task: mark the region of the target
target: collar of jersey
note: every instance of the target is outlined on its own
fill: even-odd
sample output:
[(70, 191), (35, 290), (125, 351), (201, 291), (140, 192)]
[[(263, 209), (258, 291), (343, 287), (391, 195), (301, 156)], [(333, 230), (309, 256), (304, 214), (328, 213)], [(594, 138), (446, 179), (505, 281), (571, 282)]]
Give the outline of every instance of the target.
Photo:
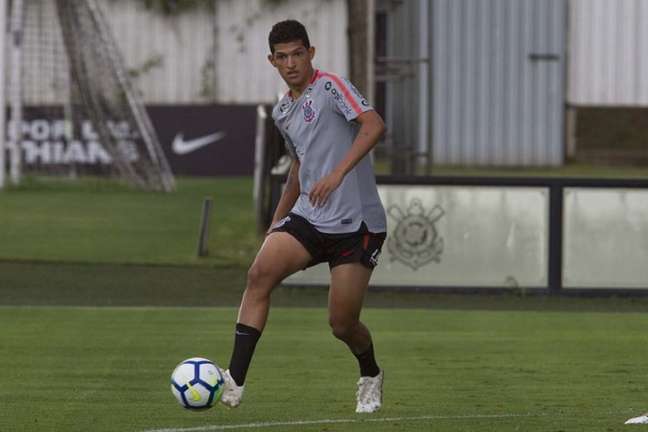
[(300, 99), (303, 95), (307, 93), (308, 89), (316, 82), (322, 75), (319, 69), (315, 69), (315, 70), (309, 84), (306, 89), (299, 98), (295, 99), (293, 98), (291, 94), (291, 90), (287, 90), (289, 91), (285, 94), (289, 99), (291, 103), (296, 101)]

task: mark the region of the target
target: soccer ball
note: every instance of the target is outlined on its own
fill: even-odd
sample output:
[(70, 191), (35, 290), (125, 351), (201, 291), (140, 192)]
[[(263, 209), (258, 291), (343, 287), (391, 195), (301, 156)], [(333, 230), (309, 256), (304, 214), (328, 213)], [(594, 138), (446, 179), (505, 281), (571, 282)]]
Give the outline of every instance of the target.
[(171, 376), (171, 391), (179, 403), (185, 408), (193, 410), (207, 409), (213, 406), (219, 399), (223, 391), (224, 379), (217, 365), (208, 359), (196, 357), (183, 360), (174, 370)]

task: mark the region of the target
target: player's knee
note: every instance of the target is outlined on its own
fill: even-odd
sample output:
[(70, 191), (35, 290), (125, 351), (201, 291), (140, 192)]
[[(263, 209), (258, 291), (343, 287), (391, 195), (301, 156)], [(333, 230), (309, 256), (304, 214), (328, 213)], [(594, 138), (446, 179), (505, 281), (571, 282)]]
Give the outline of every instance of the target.
[(338, 339), (343, 340), (347, 340), (352, 336), (354, 331), (357, 324), (356, 322), (352, 322), (345, 320), (330, 318), (329, 322), (333, 335)]
[(267, 294), (271, 289), (276, 278), (273, 271), (267, 266), (254, 263), (248, 271), (247, 278), (247, 290), (250, 291), (261, 294)]

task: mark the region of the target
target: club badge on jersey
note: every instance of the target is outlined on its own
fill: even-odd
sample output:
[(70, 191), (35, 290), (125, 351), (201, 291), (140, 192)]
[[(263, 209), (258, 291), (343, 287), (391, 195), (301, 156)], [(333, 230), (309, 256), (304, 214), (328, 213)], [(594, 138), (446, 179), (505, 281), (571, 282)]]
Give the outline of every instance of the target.
[(302, 106), (304, 117), (304, 121), (308, 123), (312, 122), (315, 118), (316, 116), (316, 112), (313, 106), (313, 100), (311, 99), (307, 99)]

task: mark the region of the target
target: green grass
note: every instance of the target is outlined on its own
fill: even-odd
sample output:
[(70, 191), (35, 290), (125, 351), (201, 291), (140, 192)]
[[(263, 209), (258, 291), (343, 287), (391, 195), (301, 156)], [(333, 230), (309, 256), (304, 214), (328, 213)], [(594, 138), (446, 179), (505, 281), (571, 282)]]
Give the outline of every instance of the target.
[[(260, 244), (260, 238), (257, 234), (253, 206), (251, 178), (180, 178), (176, 192), (167, 194), (136, 191), (113, 181), (88, 178), (73, 181), (47, 178), (29, 178), (22, 186), (0, 192), (0, 260), (86, 263), (245, 267), (251, 262)], [(434, 167), (434, 175), (468, 175), (517, 175), (619, 177), (647, 177), (648, 170), (637, 168), (612, 168), (578, 165), (569, 165), (561, 168), (497, 169), (484, 169), (445, 167)], [(210, 222), (209, 257), (197, 258), (198, 235), (203, 199), (212, 196), (214, 206)]]
[[(580, 298), (507, 295), (458, 296), (420, 293), (370, 292), (363, 317), (373, 331), (379, 360), (387, 374), (384, 411), (364, 418), (353, 414), (354, 383), (358, 376), (354, 358), (329, 333), (326, 314), (327, 290), (280, 287), (274, 292), (270, 323), (260, 343), (249, 377), (244, 405), (235, 411), (218, 407), (203, 413), (186, 412), (176, 404), (169, 389), (169, 375), (178, 361), (191, 356), (206, 356), (225, 366), (229, 359), (237, 305), (245, 283), (245, 271), (260, 242), (254, 231), (251, 179), (180, 179), (175, 194), (153, 194), (134, 191), (117, 183), (87, 179), (77, 182), (32, 179), (23, 186), (0, 193), (0, 330), (0, 431), (132, 431), (274, 422), (339, 420), (343, 422), (274, 426), (262, 430), (295, 431), (609, 431), (624, 430), (623, 420), (648, 410), (646, 360), (648, 353), (648, 298)], [(208, 258), (195, 257), (201, 207), (205, 195), (214, 198)], [(443, 175), (485, 175), (471, 170), (451, 170)]]
[[(647, 410), (645, 360), (648, 355), (648, 315), (635, 313), (389, 309), (367, 309), (363, 317), (373, 331), (379, 360), (386, 371), (385, 406), (380, 413), (363, 417), (352, 413), (357, 366), (345, 347), (329, 334), (325, 309), (274, 308), (248, 377), (244, 404), (235, 411), (219, 407), (198, 414), (181, 409), (172, 397), (168, 383), (170, 371), (182, 359), (200, 354), (226, 365), (230, 355), (235, 308), (89, 308), (3, 307), (0, 311), (0, 368), (4, 371), (0, 393), (0, 431), (123, 431), (306, 420), (345, 419), (359, 422), (274, 427), (268, 430), (321, 431), (607, 431), (624, 430), (623, 420)], [(362, 422), (360, 419), (402, 418), (377, 422)], [(412, 419), (434, 415), (435, 419)]]
[[(180, 306), (185, 307), (218, 306), (238, 307), (245, 285), (247, 268), (235, 266), (228, 267), (96, 264), (55, 263), (43, 262), (0, 262), (0, 305), (11, 306)], [(399, 292), (372, 289), (365, 302), (369, 307), (390, 308), (426, 308), (464, 310), (512, 310), (576, 312), (648, 312), (648, 297), (593, 297), (526, 295), (522, 293), (498, 294), (486, 293), (478, 295), (446, 294), (421, 291)], [(298, 306), (325, 307), (327, 303), (327, 289), (322, 287), (279, 286), (273, 294), (273, 306)]]
[[(35, 260), (92, 263), (132, 263), (186, 265), (243, 265), (248, 263), (256, 251), (259, 241), (254, 230), (255, 226), (252, 197), (252, 180), (248, 178), (232, 178), (204, 179), (193, 178), (178, 180), (178, 191), (169, 194), (140, 192), (112, 182), (88, 179), (72, 182), (57, 180), (33, 179), (19, 188), (0, 193), (0, 260)], [(212, 196), (214, 204), (210, 223), (209, 258), (197, 258), (197, 245), (203, 198)]]

